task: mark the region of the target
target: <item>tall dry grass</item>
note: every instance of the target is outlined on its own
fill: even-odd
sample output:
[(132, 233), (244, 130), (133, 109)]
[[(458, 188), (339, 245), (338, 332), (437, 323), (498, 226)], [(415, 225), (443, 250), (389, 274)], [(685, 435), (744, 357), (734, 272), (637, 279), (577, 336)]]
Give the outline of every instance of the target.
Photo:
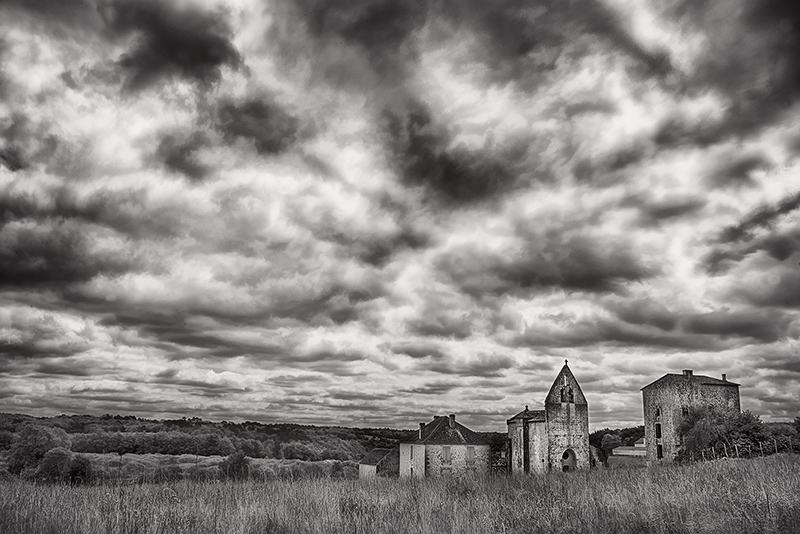
[(382, 479), (359, 481), (330, 479), (234, 483), (181, 482), (170, 484), (75, 487), (39, 485), (13, 480), (0, 483), (0, 532), (6, 534), (27, 533), (390, 533), (503, 532), (582, 533), (800, 533), (800, 456), (782, 455), (756, 460), (724, 461), (654, 469), (601, 470), (540, 476), (464, 480), (446, 479), (410, 480)]

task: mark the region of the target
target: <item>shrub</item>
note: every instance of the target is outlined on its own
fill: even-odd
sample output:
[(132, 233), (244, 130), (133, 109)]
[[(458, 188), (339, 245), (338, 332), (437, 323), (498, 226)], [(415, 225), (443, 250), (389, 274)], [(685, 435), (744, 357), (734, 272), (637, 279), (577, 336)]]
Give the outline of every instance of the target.
[(242, 480), (247, 479), (249, 475), (250, 460), (245, 456), (243, 452), (239, 451), (229, 455), (226, 459), (222, 461), (219, 465), (220, 474), (223, 479)]
[(70, 449), (70, 438), (63, 429), (27, 424), (16, 435), (8, 456), (9, 471), (14, 474), (21, 474), (25, 471), (35, 470), (39, 463), (48, 451), (60, 447), (66, 449)]
[(70, 473), (70, 466), (72, 458), (72, 453), (68, 450), (62, 447), (57, 447), (46, 452), (39, 464), (34, 474), (34, 478), (38, 481), (55, 483), (60, 482), (65, 482), (69, 479)]

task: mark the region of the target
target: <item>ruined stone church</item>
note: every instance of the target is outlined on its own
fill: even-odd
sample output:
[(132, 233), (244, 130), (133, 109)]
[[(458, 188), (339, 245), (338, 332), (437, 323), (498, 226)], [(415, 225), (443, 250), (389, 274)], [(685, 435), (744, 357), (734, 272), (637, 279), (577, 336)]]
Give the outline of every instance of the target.
[(566, 362), (557, 376), (545, 399), (544, 410), (529, 410), (527, 404), (523, 411), (507, 420), (508, 430), (508, 445), (510, 470), (512, 474), (546, 472), (555, 470), (568, 471), (590, 467), (590, 456), (587, 400)]

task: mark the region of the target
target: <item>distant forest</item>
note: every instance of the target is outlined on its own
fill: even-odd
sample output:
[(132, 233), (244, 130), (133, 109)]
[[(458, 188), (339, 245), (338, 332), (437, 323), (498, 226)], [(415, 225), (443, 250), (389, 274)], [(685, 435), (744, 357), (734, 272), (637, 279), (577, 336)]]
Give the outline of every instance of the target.
[[(262, 458), (311, 461), (334, 460), (358, 461), (373, 448), (390, 448), (402, 441), (414, 440), (417, 431), (382, 428), (358, 428), (317, 426), (282, 423), (266, 424), (250, 421), (240, 423), (228, 422), (209, 422), (196, 417), (160, 420), (143, 419), (132, 416), (108, 415), (99, 416), (79, 415), (38, 418), (17, 414), (0, 414), (0, 451), (9, 449), (19, 431), (27, 425), (43, 426), (63, 431), (69, 439), (71, 451), (79, 453), (149, 454), (215, 456), (227, 456), (238, 451), (252, 458)], [(631, 444), (643, 435), (643, 426), (623, 429), (603, 429), (590, 434), (590, 443), (600, 449), (604, 435), (609, 434), (620, 437), (621, 444)], [(506, 438), (506, 433), (485, 432), (495, 451), (499, 451)]]

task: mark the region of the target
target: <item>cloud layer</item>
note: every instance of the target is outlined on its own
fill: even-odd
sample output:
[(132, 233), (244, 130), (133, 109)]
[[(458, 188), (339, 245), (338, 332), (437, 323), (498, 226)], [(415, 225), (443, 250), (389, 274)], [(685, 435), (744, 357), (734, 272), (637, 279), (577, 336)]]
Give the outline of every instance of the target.
[(503, 421), (525, 404), (540, 404), (562, 361), (567, 358), (589, 401), (592, 427), (639, 424), (640, 388), (665, 373), (687, 368), (741, 382), (743, 407), (772, 420), (800, 413), (798, 350), (800, 295), (800, 181), (797, 177), (800, 12), (784, 2), (578, 0), (574, 2), (396, 2), (248, 1), (6, 0), (0, 6), (0, 410), (36, 414), (80, 412), (410, 427), (434, 413), (456, 412), (475, 429), (503, 431)]

